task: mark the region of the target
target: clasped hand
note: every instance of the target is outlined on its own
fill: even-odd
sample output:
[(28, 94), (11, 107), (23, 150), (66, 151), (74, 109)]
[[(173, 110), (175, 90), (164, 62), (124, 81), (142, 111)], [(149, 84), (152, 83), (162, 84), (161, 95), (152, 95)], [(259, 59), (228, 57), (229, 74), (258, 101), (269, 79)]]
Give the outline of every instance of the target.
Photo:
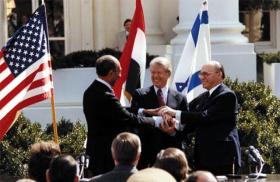
[(163, 121), (160, 125), (160, 130), (167, 133), (167, 134), (172, 135), (176, 132), (176, 120), (172, 117), (174, 117), (176, 113), (175, 110), (167, 106), (163, 106), (155, 109), (146, 109), (143, 111), (147, 114), (154, 116), (162, 116), (163, 120)]

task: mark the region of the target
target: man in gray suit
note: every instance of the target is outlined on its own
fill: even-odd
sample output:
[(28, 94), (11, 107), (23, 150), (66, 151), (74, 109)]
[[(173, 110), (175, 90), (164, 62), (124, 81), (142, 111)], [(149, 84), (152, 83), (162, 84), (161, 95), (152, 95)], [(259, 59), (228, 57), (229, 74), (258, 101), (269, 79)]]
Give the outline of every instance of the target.
[(112, 171), (97, 176), (92, 178), (90, 181), (93, 182), (112, 182), (110, 181), (119, 182), (125, 182), (129, 176), (138, 171), (136, 167), (140, 158), (141, 150), (141, 144), (140, 139), (137, 135), (127, 132), (122, 132), (115, 137), (112, 143), (111, 148), (112, 156), (114, 161), (115, 167)]
[[(170, 107), (174, 109), (186, 111), (188, 108), (187, 100), (185, 96), (178, 92), (168, 87), (168, 82), (171, 76), (172, 72), (172, 66), (170, 60), (164, 57), (157, 57), (152, 60), (150, 64), (150, 68), (151, 78), (153, 85), (145, 88), (137, 89), (133, 95), (131, 106), (132, 112), (139, 114), (140, 115), (149, 116), (151, 115), (141, 111), (145, 109), (153, 109), (158, 108), (165, 105)], [(138, 130), (137, 133), (140, 137), (142, 144), (142, 153), (140, 161), (138, 167), (140, 169), (152, 166), (156, 158), (157, 153), (162, 149), (166, 148), (171, 147), (181, 148), (182, 137), (179, 133), (174, 136), (171, 136), (155, 128), (148, 126), (138, 126)]]
[(119, 51), (123, 51), (123, 49), (128, 38), (129, 33), (132, 20), (130, 19), (126, 19), (123, 24), (125, 30), (120, 32), (116, 35), (116, 38), (114, 44), (114, 48)]

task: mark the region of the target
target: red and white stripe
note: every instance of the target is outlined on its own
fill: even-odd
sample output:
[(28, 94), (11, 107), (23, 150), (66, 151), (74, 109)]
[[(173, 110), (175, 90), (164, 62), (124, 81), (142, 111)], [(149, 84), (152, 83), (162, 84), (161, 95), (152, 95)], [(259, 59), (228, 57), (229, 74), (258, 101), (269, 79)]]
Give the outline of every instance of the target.
[[(136, 0), (136, 6), (134, 14), (131, 25), (130, 30), (129, 36), (120, 59), (120, 63), (122, 68), (122, 75), (120, 79), (118, 79), (114, 87), (114, 91), (117, 98), (119, 98), (122, 105), (128, 106), (130, 103), (132, 93), (130, 93), (125, 89), (132, 85), (126, 85), (126, 81), (129, 79), (135, 79), (132, 81), (138, 82), (138, 77), (136, 80), (135, 75), (140, 74), (140, 86), (143, 87), (146, 67), (146, 46), (145, 27), (145, 23), (143, 10), (141, 0)], [(130, 65), (131, 61), (135, 61), (139, 68), (132, 68)], [(129, 75), (129, 72), (133, 73), (134, 75)]]
[(21, 110), (21, 109), (30, 105), (46, 99), (50, 97), (53, 90), (52, 73), (50, 62), (50, 58), (49, 54), (45, 54), (41, 59), (35, 62), (19, 75), (16, 77), (14, 77), (5, 61), (3, 55), (3, 51), (0, 54), (0, 110), (0, 140), (2, 139), (8, 130), (12, 125), (15, 119), (17, 112)]

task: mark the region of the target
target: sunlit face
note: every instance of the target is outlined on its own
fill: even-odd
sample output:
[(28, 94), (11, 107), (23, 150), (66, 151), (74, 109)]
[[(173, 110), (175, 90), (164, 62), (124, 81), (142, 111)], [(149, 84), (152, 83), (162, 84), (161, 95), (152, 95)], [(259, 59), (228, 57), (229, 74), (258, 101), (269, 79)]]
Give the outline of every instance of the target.
[(199, 77), (202, 83), (203, 87), (204, 88), (208, 90), (209, 90), (217, 85), (222, 82), (222, 75), (221, 71), (216, 69), (214, 65), (208, 64), (203, 66), (202, 66), (201, 70), (199, 74)]
[(111, 70), (110, 73), (111, 78), (110, 81), (110, 85), (113, 87), (118, 79), (121, 77), (121, 67), (119, 62), (115, 63), (117, 64), (117, 66), (116, 70)]
[(129, 32), (131, 24), (131, 21), (129, 21), (125, 23), (124, 27), (127, 32)]
[(151, 78), (153, 85), (157, 87), (158, 88), (162, 88), (166, 86), (169, 78), (171, 74), (168, 70), (164, 68), (164, 66), (158, 64), (154, 64), (150, 66)]

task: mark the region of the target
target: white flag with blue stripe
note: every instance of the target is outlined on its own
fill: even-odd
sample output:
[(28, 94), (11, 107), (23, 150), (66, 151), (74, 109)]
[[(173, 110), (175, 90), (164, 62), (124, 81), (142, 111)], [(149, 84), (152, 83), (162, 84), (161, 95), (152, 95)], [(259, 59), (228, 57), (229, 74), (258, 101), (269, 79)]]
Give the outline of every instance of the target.
[(199, 73), (202, 66), (211, 60), (210, 37), (210, 31), (208, 21), (208, 9), (207, 2), (204, 2), (202, 8), (200, 12), (196, 18), (183, 50), (182, 54), (176, 69), (173, 80), (172, 85), (173, 88), (187, 96), (188, 103), (200, 94), (206, 90), (202, 86), (201, 82), (199, 78)]

